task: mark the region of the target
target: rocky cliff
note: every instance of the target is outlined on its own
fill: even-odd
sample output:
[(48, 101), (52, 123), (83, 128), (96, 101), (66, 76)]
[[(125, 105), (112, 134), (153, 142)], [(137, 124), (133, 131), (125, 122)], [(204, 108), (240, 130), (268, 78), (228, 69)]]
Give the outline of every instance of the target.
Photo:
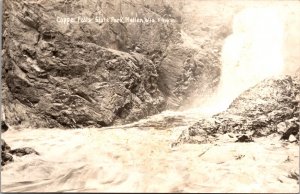
[[(207, 42), (200, 47), (200, 44), (190, 44), (191, 37), (184, 32), (184, 4), (180, 1), (170, 4), (164, 1), (146, 3), (142, 1), (101, 1), (97, 0), (89, 1), (61, 1), (57, 0), (45, 1), (14, 1), (9, 0), (4, 1), (3, 46), (2, 87), (4, 110), (7, 122), (11, 125), (21, 125), (27, 127), (65, 127), (70, 128), (92, 126), (100, 127), (118, 123), (130, 122), (159, 112), (168, 108), (179, 108), (196, 87), (201, 93), (217, 85), (220, 72), (220, 63), (218, 57), (220, 50), (220, 42), (218, 49), (213, 49), (214, 44)], [(148, 23), (111, 21), (113, 19), (123, 18), (150, 18), (160, 22)], [(109, 18), (111, 22), (99, 21), (88, 22), (88, 18)], [(205, 38), (209, 40), (210, 30), (206, 29)], [(67, 18), (77, 19), (77, 22), (66, 21)]]
[[(248, 6), (270, 6), (267, 2), (258, 3), (254, 1), (244, 2), (234, 2), (221, 4), (215, 1), (179, 0), (175, 1), (159, 0), (150, 1), (136, 0), (78, 0), (74, 1), (66, 0), (28, 0), (24, 1), (6, 0), (4, 4), (3, 25), (3, 44), (2, 89), (4, 109), (7, 124), (38, 127), (64, 127), (69, 128), (91, 126), (101, 127), (118, 123), (124, 123), (140, 119), (167, 109), (183, 109), (200, 105), (214, 92), (219, 82), (221, 71), (221, 51), (224, 40), (231, 32), (231, 25), (234, 15), (241, 10)], [(286, 72), (295, 74), (299, 68), (297, 55), (298, 43), (294, 41), (297, 36), (297, 20), (293, 19), (299, 6), (297, 3), (274, 3), (286, 17), (285, 52)], [(137, 22), (141, 18), (156, 22)], [(95, 20), (89, 22), (90, 17)], [(127, 17), (132, 21), (125, 21)], [(295, 48), (292, 53), (291, 48)]]

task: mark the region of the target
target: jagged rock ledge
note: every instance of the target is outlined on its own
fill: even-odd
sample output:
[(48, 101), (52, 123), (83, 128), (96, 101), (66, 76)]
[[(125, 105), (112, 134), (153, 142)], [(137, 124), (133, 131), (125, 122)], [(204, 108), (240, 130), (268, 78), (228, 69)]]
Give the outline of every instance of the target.
[(282, 139), (288, 140), (291, 142), (295, 142), (299, 141), (299, 130), (300, 122), (299, 118), (300, 114), (300, 81), (299, 77), (283, 76), (285, 77), (267, 79), (256, 85), (244, 92), (237, 98), (233, 101), (227, 110), (215, 115), (210, 118), (203, 118), (187, 129), (182, 132), (177, 141), (172, 144), (172, 147), (182, 143), (205, 143), (214, 142), (217, 138), (218, 135), (228, 134), (229, 136), (237, 138), (236, 142), (248, 142), (253, 141), (253, 138), (265, 136), (276, 133), (280, 134)]

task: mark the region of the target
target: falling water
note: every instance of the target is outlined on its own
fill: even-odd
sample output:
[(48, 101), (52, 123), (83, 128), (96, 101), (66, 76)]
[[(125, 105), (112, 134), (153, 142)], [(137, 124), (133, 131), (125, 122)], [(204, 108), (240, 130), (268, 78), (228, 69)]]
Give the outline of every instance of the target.
[(241, 93), (264, 79), (269, 77), (279, 75), (282, 73), (284, 64), (283, 61), (283, 53), (282, 49), (284, 36), (283, 35), (283, 23), (279, 13), (276, 9), (266, 8), (249, 8), (242, 11), (236, 15), (233, 21), (232, 28), (233, 33), (227, 37), (224, 43), (222, 51), (222, 71), (219, 88), (217, 94), (210, 103), (209, 109), (212, 111), (217, 112), (221, 111), (227, 108), (232, 101)]

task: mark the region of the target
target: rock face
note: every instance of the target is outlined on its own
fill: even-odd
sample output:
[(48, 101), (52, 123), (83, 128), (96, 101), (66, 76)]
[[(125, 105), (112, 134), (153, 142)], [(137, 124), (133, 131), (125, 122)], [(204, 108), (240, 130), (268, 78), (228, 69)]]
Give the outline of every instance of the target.
[[(3, 18), (3, 47), (2, 86), (3, 102), (8, 124), (26, 127), (64, 127), (68, 128), (93, 126), (98, 127), (133, 121), (159, 112), (166, 109), (177, 109), (196, 106), (200, 104), (214, 92), (220, 77), (220, 58), (223, 41), (231, 32), (231, 25), (234, 15), (239, 11), (248, 6), (243, 2), (235, 2), (227, 5), (212, 1), (211, 2), (194, 0), (187, 1), (181, 0), (175, 1), (159, 0), (155, 1), (133, 0), (129, 1), (119, 0), (110, 1), (106, 0), (79, 0), (75, 1), (65, 0), (26, 0), (22, 1), (14, 0), (5, 0)], [(157, 22), (123, 22), (116, 20), (127, 17), (133, 20), (141, 18), (153, 19)], [(76, 22), (66, 22), (68, 18), (73, 18)], [(89, 18), (94, 19), (90, 23)], [(109, 22), (100, 19), (108, 19)]]
[(227, 110), (221, 113), (215, 115), (210, 118), (202, 119), (183, 132), (174, 144), (175, 145), (179, 143), (204, 143), (212, 141), (217, 134), (235, 133), (238, 134), (247, 134), (248, 136), (243, 137), (244, 140), (256, 137), (266, 136), (275, 133), (282, 134), (282, 139), (289, 139), (290, 135), (295, 135), (299, 141), (300, 105), (300, 81), (299, 77), (295, 77), (285, 76), (286, 77), (275, 79), (267, 79), (246, 91), (234, 100)]
[[(109, 45), (115, 47), (109, 40), (105, 43), (96, 40), (88, 41), (89, 35), (85, 33), (86, 29), (80, 30), (80, 26), (69, 26), (70, 35), (63, 29), (65, 26), (56, 22), (54, 15), (54, 10), (47, 12), (50, 7), (53, 9), (60, 4), (53, 1), (47, 4), (30, 2), (6, 1), (7, 11), (7, 17), (4, 29), (4, 45), (5, 49), (4, 64), (4, 103), (7, 120), (9, 124), (37, 127), (73, 127), (94, 126), (98, 127), (110, 125), (119, 121), (132, 121), (159, 112), (164, 109), (164, 99), (157, 86), (157, 67), (152, 61), (137, 53), (128, 53), (103, 47)], [(102, 32), (103, 27), (99, 27), (89, 33), (97, 35), (96, 31)], [(121, 45), (120, 48), (114, 48), (122, 50)]]
[[(17, 124), (22, 122), (33, 123), (35, 127), (60, 127), (105, 126), (109, 125), (119, 119), (130, 120), (138, 119), (147, 115), (156, 113), (162, 110), (164, 101), (160, 92), (157, 88), (157, 73), (154, 65), (148, 60), (137, 54), (131, 55), (102, 48), (96, 45), (87, 43), (77, 44), (57, 35), (56, 40), (51, 43), (41, 40), (37, 47), (36, 57), (32, 58), (26, 56), (23, 62), (21, 58), (16, 60), (24, 67), (12, 64), (12, 69), (6, 75), (7, 86), (10, 91), (7, 96), (9, 101), (17, 106), (9, 106), (10, 111), (6, 115), (10, 123)], [(54, 49), (57, 56), (54, 56), (51, 49)], [(53, 57), (43, 57), (48, 54)], [(38, 64), (37, 69), (31, 69)], [(11, 64), (15, 61), (11, 59)]]
[[(25, 127), (63, 127), (70, 128), (94, 126), (98, 127), (133, 121), (159, 112), (167, 108), (177, 108), (182, 105), (196, 85), (200, 92), (217, 85), (219, 73), (219, 62), (216, 51), (210, 48), (210, 44), (204, 48), (204, 44), (193, 45), (185, 43), (189, 40), (189, 36), (184, 32), (182, 12), (177, 11), (184, 8), (183, 0), (170, 5), (164, 1), (147, 3), (138, 0), (132, 1), (108, 1), (102, 0), (82, 1), (58, 1), (54, 0), (30, 1), (4, 0), (3, 48), (2, 87), (4, 110), (7, 122), (11, 125), (21, 125)], [(83, 18), (114, 18), (127, 17), (165, 19), (164, 22), (147, 23), (131, 22), (126, 23), (116, 22), (89, 22)], [(62, 18), (74, 18), (78, 20), (79, 16), (80, 22), (63, 23)], [(211, 34), (208, 29), (207, 34)]]

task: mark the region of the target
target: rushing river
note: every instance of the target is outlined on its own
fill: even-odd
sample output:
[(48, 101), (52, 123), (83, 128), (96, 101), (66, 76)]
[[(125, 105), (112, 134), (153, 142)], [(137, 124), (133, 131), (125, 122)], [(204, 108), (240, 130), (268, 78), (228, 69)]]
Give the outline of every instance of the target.
[(299, 157), (299, 146), (295, 144), (287, 144), (280, 142), (278, 136), (258, 139), (252, 143), (233, 143), (229, 137), (221, 136), (215, 144), (187, 144), (172, 148), (171, 144), (187, 126), (192, 124), (199, 116), (196, 111), (181, 113), (167, 111), (132, 124), (100, 129), (79, 129), (71, 130), (49, 129), (36, 129), (10, 130), (3, 134), (3, 138), (14, 148), (29, 146), (37, 150), (41, 155), (29, 155), (21, 157), (15, 157), (15, 161), (4, 166), (1, 175), (2, 192), (23, 192), (27, 191), (36, 192), (56, 191), (75, 192), (298, 192), (299, 185), (296, 180), (288, 177), (298, 171)]

